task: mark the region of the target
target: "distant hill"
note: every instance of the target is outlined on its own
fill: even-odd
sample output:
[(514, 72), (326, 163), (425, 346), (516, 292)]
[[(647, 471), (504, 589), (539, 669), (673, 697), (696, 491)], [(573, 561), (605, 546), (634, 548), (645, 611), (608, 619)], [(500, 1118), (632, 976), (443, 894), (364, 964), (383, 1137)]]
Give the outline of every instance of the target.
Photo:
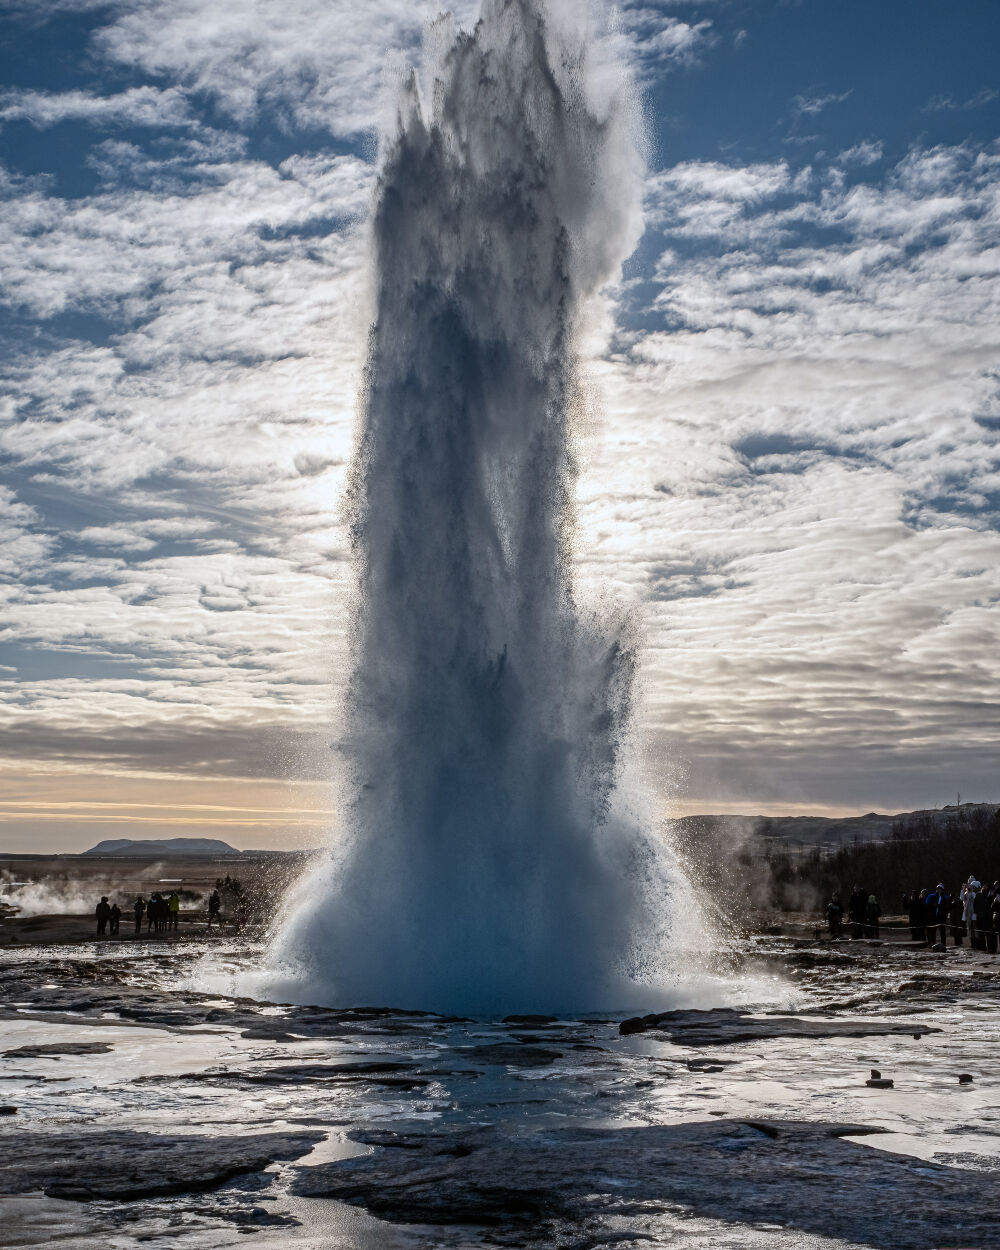
[[(778, 840), (792, 847), (810, 848), (820, 846), (835, 847), (857, 841), (863, 843), (880, 842), (890, 838), (895, 823), (923, 817), (929, 825), (943, 824), (960, 809), (950, 805), (943, 808), (893, 814), (868, 813), (851, 817), (771, 817), (763, 815), (701, 815), (679, 818), (673, 823), (686, 838), (707, 837), (717, 842), (738, 845), (751, 839)], [(982, 809), (993, 811), (997, 804), (962, 804), (962, 812)]]
[(153, 857), (176, 856), (234, 856), (242, 853), (225, 842), (217, 839), (176, 837), (167, 839), (106, 839), (86, 851), (85, 855), (106, 856), (136, 856)]

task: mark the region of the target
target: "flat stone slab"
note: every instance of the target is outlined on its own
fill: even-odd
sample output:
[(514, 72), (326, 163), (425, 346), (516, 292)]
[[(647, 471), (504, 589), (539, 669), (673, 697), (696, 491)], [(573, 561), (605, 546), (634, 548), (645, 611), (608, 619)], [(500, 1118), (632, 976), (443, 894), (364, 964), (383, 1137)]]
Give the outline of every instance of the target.
[(257, 1134), (239, 1136), (155, 1134), (124, 1130), (98, 1130), (61, 1133), (45, 1131), (0, 1132), (0, 1195), (21, 1194), (40, 1190), (50, 1197), (86, 1201), (97, 1199), (125, 1200), (212, 1189), (241, 1174), (261, 1171), (274, 1161), (296, 1159), (307, 1153), (326, 1134), (315, 1131)]
[(562, 1057), (562, 1052), (532, 1044), (499, 1042), (478, 1045), (459, 1052), (481, 1063), (509, 1066), (530, 1067), (545, 1066)]
[(113, 1046), (107, 1043), (96, 1042), (82, 1043), (63, 1043), (27, 1045), (3, 1051), (3, 1057), (24, 1059), (35, 1058), (58, 1058), (62, 1056), (77, 1056), (107, 1053), (113, 1051)]
[(807, 1016), (753, 1016), (731, 1009), (718, 1009), (707, 1011), (687, 1010), (658, 1013), (627, 1019), (621, 1023), (619, 1031), (623, 1035), (654, 1031), (666, 1033), (673, 1043), (694, 1047), (734, 1044), (752, 1041), (788, 1038), (808, 1038), (859, 1037), (893, 1035), (922, 1036), (942, 1030), (931, 1026), (898, 1021), (890, 1022), (860, 1018), (840, 1019), (819, 1019)]
[(330, 1085), (364, 1084), (403, 1090), (415, 1090), (426, 1086), (442, 1075), (452, 1075), (451, 1069), (444, 1073), (437, 1069), (419, 1069), (409, 1062), (379, 1061), (349, 1061), (262, 1065), (252, 1068), (209, 1068), (194, 1072), (145, 1075), (134, 1079), (137, 1084), (203, 1083), (225, 1085), (260, 1085), (273, 1086), (325, 1084)]
[(882, 1131), (857, 1124), (718, 1120), (709, 1122), (616, 1129), (574, 1128), (510, 1136), (496, 1126), (399, 1134), (383, 1129), (350, 1133), (355, 1141), (380, 1147), (373, 1155), (298, 1169), (292, 1191), (303, 1196), (330, 1197), (367, 1208), (374, 1215), (398, 1223), (489, 1226), (500, 1245), (606, 1244), (595, 1232), (603, 1219), (643, 1212), (644, 1217), (685, 1206), (699, 1215), (741, 1223), (763, 1222), (888, 1250), (924, 1250), (941, 1244), (944, 1229), (950, 1245), (1000, 1246), (995, 1176), (884, 1152), (843, 1138)]
[(248, 1040), (257, 1040), (275, 1043), (287, 1043), (309, 1041), (307, 1037), (293, 1034), (279, 1028), (261, 1026), (248, 1028), (241, 1032), (241, 1037)]
[[(5, 1001), (0, 1002), (0, 1018), (18, 1018), (22, 1008), (31, 1009), (34, 1018), (57, 1020), (66, 1014), (89, 1017), (94, 1025), (108, 1024), (109, 1013), (121, 1018), (113, 1022), (169, 1029), (215, 1026), (229, 1029), (287, 1033), (293, 1039), (350, 1037), (444, 1026), (461, 1021), (433, 1013), (385, 1007), (332, 1008), (289, 1004), (272, 1005), (245, 998), (222, 999), (218, 994), (186, 990), (181, 994), (163, 988), (159, 981), (164, 971), (188, 966), (192, 952), (161, 952), (154, 958), (93, 960), (45, 956), (47, 984), (41, 984), (35, 961), (0, 969)], [(136, 983), (137, 975), (147, 983)]]

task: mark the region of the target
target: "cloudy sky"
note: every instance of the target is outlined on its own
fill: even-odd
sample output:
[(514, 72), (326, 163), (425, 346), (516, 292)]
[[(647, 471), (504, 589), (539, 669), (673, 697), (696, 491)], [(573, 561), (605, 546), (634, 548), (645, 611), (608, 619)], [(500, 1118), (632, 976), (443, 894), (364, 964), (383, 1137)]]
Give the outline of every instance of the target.
[[(616, 292), (610, 333), (588, 340), (586, 372), (604, 412), (582, 435), (578, 574), (588, 593), (604, 586), (636, 606), (644, 622), (644, 751), (677, 812), (895, 810), (1000, 796), (1000, 13), (993, 0), (638, 0), (621, 6), (617, 38), (644, 88), (649, 137), (645, 235)], [(0, 0), (0, 335), (0, 696), (0, 843), (4, 849), (81, 849), (100, 836), (210, 834), (244, 847), (316, 843), (329, 821), (333, 719), (350, 585), (339, 506), (369, 313), (365, 236), (385, 75), (418, 58), (422, 24), (441, 6), (410, 0)]]

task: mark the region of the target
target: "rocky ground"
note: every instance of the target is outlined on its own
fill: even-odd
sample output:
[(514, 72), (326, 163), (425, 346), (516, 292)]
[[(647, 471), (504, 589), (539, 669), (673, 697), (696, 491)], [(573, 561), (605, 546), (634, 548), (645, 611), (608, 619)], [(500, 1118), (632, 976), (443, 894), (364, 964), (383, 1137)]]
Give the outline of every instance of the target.
[(184, 944), (7, 947), (0, 955), (0, 1242), (8, 1246), (216, 1248), (229, 1245), (356, 1250), (499, 1246), (587, 1248), (601, 1246), (832, 1248), (1000, 1247), (1000, 1082), (995, 1063), (1000, 1031), (1000, 960), (966, 950), (939, 954), (902, 945), (826, 944), (776, 937), (753, 943), (733, 977), (743, 1008), (670, 1010), (640, 1018), (467, 1020), (389, 1010), (270, 1005), (220, 992), (255, 957), (252, 949), (219, 943), (210, 957)]

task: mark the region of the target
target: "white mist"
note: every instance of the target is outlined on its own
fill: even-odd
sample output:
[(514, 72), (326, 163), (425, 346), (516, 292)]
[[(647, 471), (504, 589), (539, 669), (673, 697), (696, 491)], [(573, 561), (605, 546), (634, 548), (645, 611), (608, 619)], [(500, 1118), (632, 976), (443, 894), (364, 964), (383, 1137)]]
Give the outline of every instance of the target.
[(541, 0), (486, 0), (474, 32), (456, 32), (446, 18), (431, 30), (423, 92), (414, 77), (402, 89), (396, 130), (385, 138), (373, 225), (376, 319), (371, 329), (359, 438), (349, 497), (359, 590), (345, 738), (352, 801), (330, 858), (303, 883), (271, 953), (271, 994), (333, 1005), (378, 1005), (480, 1014), (526, 1011), (563, 1012), (664, 1005), (676, 874), (663, 844), (620, 787), (637, 660), (632, 642), (616, 622), (601, 629), (575, 605), (571, 576), (573, 466), (570, 431), (579, 401), (575, 340), (584, 303), (618, 273), (639, 235), (641, 175), (630, 90), (581, 21)]

